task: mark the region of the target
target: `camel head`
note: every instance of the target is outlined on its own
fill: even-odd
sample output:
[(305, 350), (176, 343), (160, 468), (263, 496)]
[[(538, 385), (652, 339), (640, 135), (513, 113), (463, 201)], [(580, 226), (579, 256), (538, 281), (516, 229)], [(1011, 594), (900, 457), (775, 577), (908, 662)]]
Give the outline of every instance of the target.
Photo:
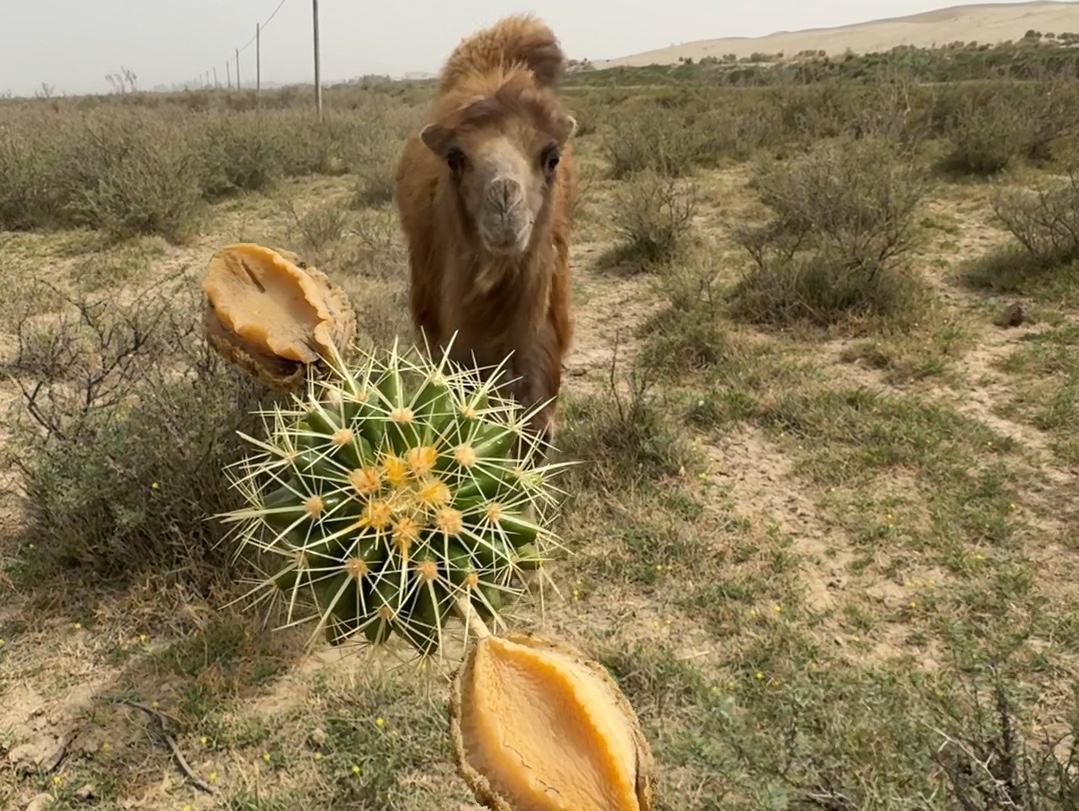
[(577, 127), (576, 120), (561, 109), (552, 95), (537, 87), (528, 74), (518, 73), (505, 79), (492, 93), (470, 96), (469, 101), (441, 120), (426, 125), (421, 132), (422, 143), (446, 164), (469, 227), (489, 254), (507, 257), (520, 256), (529, 250), (538, 224), (544, 220), (558, 172), (561, 154)]

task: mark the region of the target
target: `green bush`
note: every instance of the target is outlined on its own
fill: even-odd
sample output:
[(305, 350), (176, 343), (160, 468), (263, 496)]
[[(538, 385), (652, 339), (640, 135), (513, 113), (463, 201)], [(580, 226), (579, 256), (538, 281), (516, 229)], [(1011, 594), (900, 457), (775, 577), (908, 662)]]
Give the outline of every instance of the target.
[(899, 316), (914, 306), (915, 283), (908, 273), (907, 260), (912, 248), (916, 212), (927, 186), (910, 159), (898, 157), (894, 145), (882, 139), (845, 137), (816, 144), (806, 154), (789, 162), (766, 165), (754, 174), (753, 184), (773, 216), (763, 224), (738, 227), (736, 238), (751, 260), (751, 269), (732, 292), (734, 313), (752, 322), (782, 325), (803, 321), (824, 327), (850, 317)]
[(166, 121), (142, 114), (87, 118), (76, 139), (71, 141), (65, 195), (68, 199), (65, 208), (72, 224), (99, 230), (116, 239), (146, 234), (159, 235), (172, 242), (179, 242), (186, 236), (202, 196), (199, 162), (184, 130), (174, 128)]
[(692, 182), (664, 176), (652, 170), (643, 170), (619, 187), (614, 194), (614, 209), (612, 213), (612, 224), (619, 240), (612, 260), (637, 262), (643, 268), (670, 261), (687, 242), (693, 231), (693, 220), (697, 210), (698, 194), (696, 185)]
[(1033, 189), (1006, 187), (996, 189), (992, 198), (993, 211), (1035, 263), (1040, 267), (1052, 268), (1079, 260), (1079, 168), (1070, 168), (1065, 180)]
[(208, 518), (235, 505), (222, 467), (235, 461), (243, 447), (235, 432), (259, 430), (252, 412), (264, 392), (240, 372), (226, 365), (207, 345), (201, 336), (201, 308), (189, 286), (170, 285), (148, 291), (129, 304), (118, 305), (111, 294), (70, 300), (60, 317), (21, 318), (17, 326), (17, 351), (9, 369), (20, 383), (23, 396), (9, 422), (14, 430), (9, 456), (19, 472), (30, 520), (24, 536), (34, 547), (24, 549), (23, 566), (30, 579), (45, 578), (57, 571), (72, 568), (112, 581), (149, 570), (205, 588), (231, 571), (230, 550), (217, 547), (223, 527)]

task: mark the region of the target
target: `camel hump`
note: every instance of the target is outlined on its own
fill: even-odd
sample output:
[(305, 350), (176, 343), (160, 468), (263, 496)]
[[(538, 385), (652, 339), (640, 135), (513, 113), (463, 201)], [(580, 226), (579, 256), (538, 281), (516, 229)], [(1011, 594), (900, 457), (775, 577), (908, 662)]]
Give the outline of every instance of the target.
[(545, 87), (552, 87), (558, 83), (564, 71), (565, 57), (559, 42), (550, 27), (532, 14), (511, 15), (461, 40), (446, 62), (441, 72), (440, 91), (451, 90), (463, 77), (524, 66), (532, 72), (538, 84)]

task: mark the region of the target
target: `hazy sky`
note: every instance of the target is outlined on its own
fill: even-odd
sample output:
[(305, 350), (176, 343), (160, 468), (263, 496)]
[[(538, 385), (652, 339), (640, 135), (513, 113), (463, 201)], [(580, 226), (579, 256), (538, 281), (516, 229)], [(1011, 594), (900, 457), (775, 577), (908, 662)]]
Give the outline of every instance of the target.
[[(610, 58), (694, 40), (732, 36), (762, 36), (776, 31), (840, 25), (875, 18), (899, 16), (977, 0), (778, 0), (549, 0), (539, 5), (510, 0), (320, 0), (321, 73), (326, 82), (371, 73), (396, 75), (411, 71), (434, 71), (461, 37), (509, 12), (536, 11), (553, 26), (571, 58)], [(45, 81), (64, 93), (99, 92), (109, 88), (104, 76), (125, 66), (135, 72), (140, 88), (183, 82), (215, 66), (223, 84), (226, 61), (254, 35), (256, 22), (264, 22), (279, 4), (277, 0), (0, 0), (0, 90), (28, 96)], [(262, 35), (262, 78), (276, 82), (311, 80), (313, 72), (311, 0), (286, 0)], [(253, 44), (239, 56), (243, 84), (254, 80), (255, 49)]]

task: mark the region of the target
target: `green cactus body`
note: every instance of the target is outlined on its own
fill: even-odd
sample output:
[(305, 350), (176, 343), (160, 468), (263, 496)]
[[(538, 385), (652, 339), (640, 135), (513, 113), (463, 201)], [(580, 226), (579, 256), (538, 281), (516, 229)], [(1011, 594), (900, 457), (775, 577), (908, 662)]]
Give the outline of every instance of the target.
[(523, 569), (537, 568), (558, 539), (548, 528), (544, 508), (554, 502), (553, 478), (561, 465), (535, 465), (534, 448), (521, 441), (519, 407), (498, 397), (493, 388), (497, 372), (485, 384), (474, 371), (448, 371), (446, 357), (438, 365), (399, 354), (396, 346), (384, 358), (371, 355), (357, 367), (341, 370), (328, 380), (310, 380), (306, 396), (287, 409), (276, 408), (263, 440), (248, 439), (257, 449), (229, 470), (235, 487), (245, 495), (246, 506), (222, 517), (237, 524), (238, 545), (274, 554), (277, 571), (260, 585), (283, 593), (291, 614), (306, 606), (325, 638), (335, 644), (358, 633), (376, 645), (396, 636), (426, 657), (439, 649), (447, 623), (468, 604), (484, 619), (495, 619)]

